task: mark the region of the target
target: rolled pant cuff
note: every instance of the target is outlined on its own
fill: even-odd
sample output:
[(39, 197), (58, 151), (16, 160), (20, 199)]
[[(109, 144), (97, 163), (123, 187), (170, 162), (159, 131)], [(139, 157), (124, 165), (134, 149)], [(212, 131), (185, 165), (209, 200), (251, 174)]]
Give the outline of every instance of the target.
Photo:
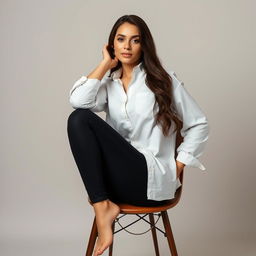
[(98, 197), (94, 198), (91, 199), (90, 197), (89, 200), (92, 202), (90, 203), (95, 203), (105, 200), (109, 199), (110, 198), (106, 195)]

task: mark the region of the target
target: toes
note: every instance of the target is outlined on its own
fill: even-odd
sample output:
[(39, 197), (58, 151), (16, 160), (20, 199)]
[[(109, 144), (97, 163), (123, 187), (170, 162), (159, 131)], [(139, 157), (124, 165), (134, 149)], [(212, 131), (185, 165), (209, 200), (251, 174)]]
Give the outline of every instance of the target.
[(92, 256), (97, 256), (102, 254), (102, 252), (98, 250), (95, 250), (94, 255)]
[(95, 248), (97, 249), (94, 250), (94, 255), (92, 256), (97, 256), (102, 254), (103, 253), (105, 249), (104, 250), (102, 246), (99, 246)]
[(102, 255), (103, 251), (99, 250), (98, 250), (96, 255), (99, 256), (97, 255)]
[(102, 255), (102, 254), (105, 250), (107, 248), (100, 246), (102, 247), (97, 248), (96, 251), (97, 254), (95, 255)]
[(97, 248), (95, 248), (93, 256), (97, 256), (100, 255), (101, 252), (99, 244), (98, 246), (95, 247)]

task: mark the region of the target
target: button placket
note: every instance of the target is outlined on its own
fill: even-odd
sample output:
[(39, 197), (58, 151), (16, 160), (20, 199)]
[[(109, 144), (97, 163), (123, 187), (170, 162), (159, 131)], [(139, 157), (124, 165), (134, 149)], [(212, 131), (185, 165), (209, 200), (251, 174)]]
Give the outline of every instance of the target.
[(124, 106), (123, 104), (124, 112), (124, 116), (125, 120), (130, 121), (127, 110), (126, 106), (127, 106), (129, 90), (130, 84), (127, 90), (127, 93), (125, 93), (123, 86), (123, 84), (120, 78), (118, 79), (119, 85), (120, 85), (122, 89), (122, 93), (124, 100)]

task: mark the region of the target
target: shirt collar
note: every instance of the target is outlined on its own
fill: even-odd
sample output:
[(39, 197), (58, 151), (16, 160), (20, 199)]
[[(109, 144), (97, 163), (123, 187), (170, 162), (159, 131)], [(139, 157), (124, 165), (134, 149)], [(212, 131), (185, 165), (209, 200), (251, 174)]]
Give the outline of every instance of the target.
[[(113, 80), (115, 80), (119, 79), (122, 73), (122, 66), (117, 70), (116, 70), (113, 72), (112, 72), (111, 76)], [(140, 63), (133, 67), (133, 69), (132, 73), (136, 74), (135, 75), (139, 73), (142, 69), (142, 62), (140, 62)]]

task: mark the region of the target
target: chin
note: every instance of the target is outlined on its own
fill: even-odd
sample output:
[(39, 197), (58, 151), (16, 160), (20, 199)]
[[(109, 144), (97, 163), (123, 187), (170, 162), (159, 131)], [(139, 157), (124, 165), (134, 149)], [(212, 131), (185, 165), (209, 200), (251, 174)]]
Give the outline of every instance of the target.
[(132, 59), (126, 59), (122, 58), (122, 60), (119, 60), (123, 63), (128, 64), (132, 64), (136, 62), (137, 61), (135, 61)]

